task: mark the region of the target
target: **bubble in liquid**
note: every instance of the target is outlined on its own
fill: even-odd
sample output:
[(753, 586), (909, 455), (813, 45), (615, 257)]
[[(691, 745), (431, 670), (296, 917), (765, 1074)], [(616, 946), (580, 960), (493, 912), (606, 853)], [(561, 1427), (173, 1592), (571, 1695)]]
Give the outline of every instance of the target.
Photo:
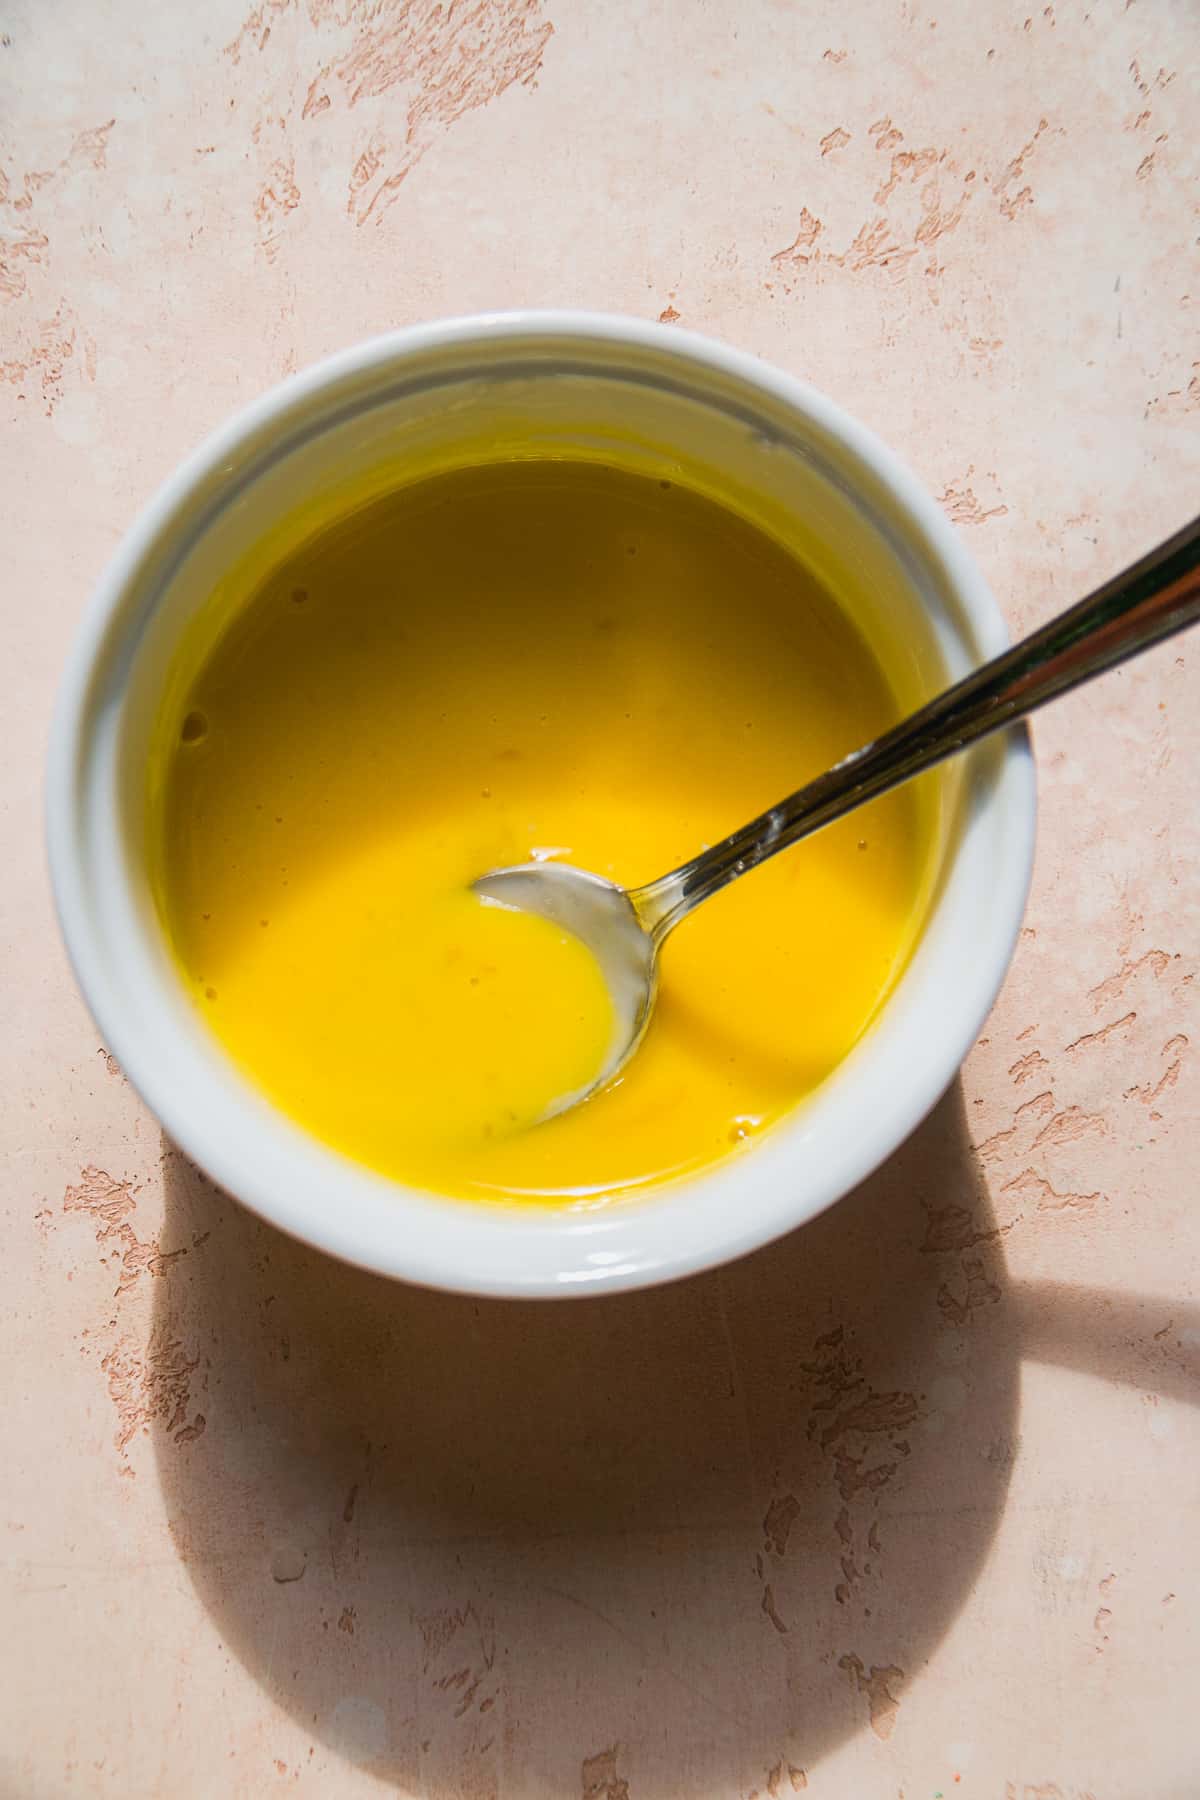
[(185, 716), (181, 729), (181, 741), (186, 744), (195, 744), (204, 740), (208, 732), (208, 721), (204, 713), (198, 710), (192, 710)]
[(730, 1143), (737, 1143), (745, 1140), (761, 1127), (761, 1119), (754, 1116), (740, 1116), (735, 1118), (729, 1129), (728, 1135)]

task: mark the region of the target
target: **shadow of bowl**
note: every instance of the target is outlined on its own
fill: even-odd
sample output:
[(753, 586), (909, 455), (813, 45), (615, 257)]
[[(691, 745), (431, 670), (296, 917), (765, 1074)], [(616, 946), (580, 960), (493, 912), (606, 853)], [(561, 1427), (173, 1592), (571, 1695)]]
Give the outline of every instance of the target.
[(251, 1217), (168, 1151), (165, 1241), (212, 1233), (158, 1292), (157, 1334), (203, 1346), (204, 1434), (160, 1422), (155, 1450), (178, 1551), (221, 1636), (273, 1700), (346, 1758), (431, 1796), (513, 1789), (550, 1795), (623, 1793), (613, 1746), (635, 1747), (679, 1796), (745, 1792), (773, 1769), (810, 1769), (843, 1735), (866, 1726), (889, 1735), (906, 1676), (924, 1663), (968, 1596), (1004, 1506), (1015, 1433), (1019, 1383), (998, 1232), (967, 1138), (958, 1086), (879, 1174), (804, 1229), (726, 1269), (652, 1292), (550, 1304), (481, 1301), (407, 1288), (332, 1262)]

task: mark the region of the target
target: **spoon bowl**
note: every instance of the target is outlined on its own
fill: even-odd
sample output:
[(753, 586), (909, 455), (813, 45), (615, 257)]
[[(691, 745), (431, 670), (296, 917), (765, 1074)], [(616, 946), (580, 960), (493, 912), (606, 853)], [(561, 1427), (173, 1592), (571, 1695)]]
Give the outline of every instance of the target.
[(636, 896), (598, 875), (564, 863), (536, 862), (493, 870), (473, 883), (474, 891), (485, 903), (541, 916), (581, 941), (598, 962), (613, 1006), (613, 1030), (605, 1060), (594, 1081), (587, 1087), (559, 1098), (549, 1110), (547, 1118), (563, 1112), (612, 1082), (639, 1046), (650, 1021), (657, 993), (658, 971), (657, 939), (638, 911)]

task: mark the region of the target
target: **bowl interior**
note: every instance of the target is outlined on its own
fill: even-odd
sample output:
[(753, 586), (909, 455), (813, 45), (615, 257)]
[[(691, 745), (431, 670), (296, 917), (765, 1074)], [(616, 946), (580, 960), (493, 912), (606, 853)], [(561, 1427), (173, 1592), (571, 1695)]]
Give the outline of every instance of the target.
[(818, 1212), (895, 1149), (948, 1083), (991, 1003), (1012, 949), (1027, 887), (1032, 839), (1032, 776), (1023, 734), (983, 747), (936, 777), (936, 846), (918, 940), (904, 975), (855, 1050), (796, 1114), (729, 1161), (698, 1176), (595, 1211), (488, 1206), (404, 1190), (318, 1144), (244, 1083), (192, 1011), (163, 943), (144, 857), (147, 754), (160, 707), (182, 709), (187, 678), (254, 581), (304, 538), (401, 483), (482, 461), (553, 457), (599, 461), (690, 485), (731, 506), (796, 552), (849, 607), (907, 708), (1006, 642), (995, 603), (930, 502), (883, 449), (821, 398), (731, 352), (652, 327), (569, 318), (477, 321), (397, 335), (300, 376), (236, 421), (171, 481), (123, 546), (97, 597), (63, 693), (50, 774), (50, 852), (64, 928), (84, 990), (115, 1054), (176, 1141), (220, 1183), (282, 1228), (363, 1265), (436, 1285), (483, 1292), (557, 1293), (646, 1283), (735, 1256)]

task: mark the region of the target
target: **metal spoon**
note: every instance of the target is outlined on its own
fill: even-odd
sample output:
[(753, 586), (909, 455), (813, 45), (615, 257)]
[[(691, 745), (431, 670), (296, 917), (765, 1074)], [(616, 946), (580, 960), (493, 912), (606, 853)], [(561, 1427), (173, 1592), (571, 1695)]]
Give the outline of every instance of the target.
[(615, 1077), (636, 1050), (648, 1026), (656, 997), (659, 951), (668, 934), (703, 901), (774, 855), (991, 733), (1021, 720), (1042, 705), (1184, 629), (1200, 618), (1200, 523), (1199, 518), (1154, 551), (1012, 648), (973, 672), (876, 740), (857, 751), (713, 847), (657, 879), (628, 891), (593, 873), (560, 863), (534, 863), (492, 871), (475, 882), (474, 889), (484, 900), (544, 916), (582, 940), (598, 960), (616, 1010), (614, 1037), (605, 1065), (590, 1088), (562, 1098), (548, 1117), (589, 1097)]

